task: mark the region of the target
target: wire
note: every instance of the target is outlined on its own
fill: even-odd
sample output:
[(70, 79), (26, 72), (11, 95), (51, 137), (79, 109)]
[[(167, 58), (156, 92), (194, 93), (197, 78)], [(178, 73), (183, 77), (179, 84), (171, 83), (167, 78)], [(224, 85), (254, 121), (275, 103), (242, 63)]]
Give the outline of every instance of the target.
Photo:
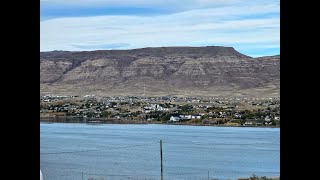
[[(100, 151), (114, 149), (120, 149), (124, 148), (137, 147), (149, 145), (154, 144), (159, 144), (159, 142), (154, 142), (152, 143), (140, 144), (124, 146), (120, 147), (114, 147), (102, 146), (98, 146), (94, 149), (81, 150), (77, 151), (68, 151), (56, 152), (40, 153), (40, 155), (58, 154), (76, 153), (89, 152)], [(187, 145), (191, 146), (198, 145), (198, 146), (205, 145), (217, 146), (222, 145), (235, 145), (235, 144), (222, 143), (214, 144), (211, 143), (207, 144), (188, 142), (181, 143), (169, 141), (165, 141), (162, 143), (166, 144), (177, 145)], [(253, 145), (251, 144), (240, 144), (242, 143), (236, 145), (240, 145), (246, 146)]]
[[(119, 147), (109, 148), (106, 146), (103, 147), (108, 149), (96, 149), (98, 148), (94, 149), (84, 150), (75, 151), (71, 151), (57, 152), (41, 153), (39, 154), (42, 155), (56, 154), (60, 154), (75, 153), (87, 152), (96, 151), (108, 150), (113, 149), (119, 149), (133, 147), (145, 146), (147, 145), (156, 144), (154, 143), (147, 143), (147, 144), (131, 145)], [(100, 148), (104, 146), (98, 146)]]

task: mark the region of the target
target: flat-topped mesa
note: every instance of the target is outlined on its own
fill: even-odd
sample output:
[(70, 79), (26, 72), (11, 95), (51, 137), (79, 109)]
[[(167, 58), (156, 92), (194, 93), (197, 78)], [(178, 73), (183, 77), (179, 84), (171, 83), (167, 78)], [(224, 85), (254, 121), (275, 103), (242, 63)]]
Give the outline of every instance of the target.
[(144, 94), (144, 89), (146, 90), (145, 94), (150, 95), (178, 95), (193, 96), (197, 95), (218, 96), (239, 96), (243, 95), (256, 96), (275, 96), (279, 95), (280, 82), (280, 56), (273, 56), (254, 58), (241, 54), (231, 47), (211, 46), (205, 47), (150, 47), (138, 49), (126, 50), (104, 50), (75, 52), (63, 51), (40, 52), (40, 89), (42, 94), (84, 94), (117, 95), (139, 95)]
[(132, 51), (138, 54), (153, 55), (185, 55), (183, 56), (192, 55), (197, 55), (224, 56), (228, 56), (245, 57), (249, 57), (238, 52), (232, 47), (213, 46), (199, 47), (189, 47), (185, 46), (187, 47), (154, 47), (156, 48), (150, 47), (139, 49), (133, 49)]
[(197, 47), (187, 47), (180, 46), (182, 47), (149, 47), (137, 49), (123, 50), (107, 50), (85, 51), (60, 51), (40, 52), (40, 59), (56, 60), (59, 59), (79, 59), (93, 58), (91, 57), (98, 58), (103, 58), (115, 56), (158, 56), (156, 57), (163, 56), (179, 55), (188, 56), (209, 56), (213, 57), (220, 56), (232, 56), (242, 58), (249, 58), (249, 56), (242, 54), (237, 51), (232, 47), (215, 46)]

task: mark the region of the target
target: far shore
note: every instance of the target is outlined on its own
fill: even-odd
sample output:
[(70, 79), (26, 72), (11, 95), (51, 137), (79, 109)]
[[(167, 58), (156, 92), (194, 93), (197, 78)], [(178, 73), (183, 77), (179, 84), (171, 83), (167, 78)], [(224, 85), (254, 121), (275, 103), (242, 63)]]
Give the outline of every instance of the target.
[(177, 125), (198, 126), (203, 126), (224, 127), (245, 127), (266, 128), (280, 128), (280, 126), (249, 126), (233, 125), (229, 125), (221, 124), (223, 125), (213, 124), (196, 124), (181, 122), (176, 122), (172, 123), (172, 122), (151, 121), (140, 121), (132, 120), (114, 119), (110, 119), (92, 118), (88, 118), (58, 117), (40, 117), (40, 122), (55, 123), (76, 123), (97, 124), (149, 124), (170, 125)]

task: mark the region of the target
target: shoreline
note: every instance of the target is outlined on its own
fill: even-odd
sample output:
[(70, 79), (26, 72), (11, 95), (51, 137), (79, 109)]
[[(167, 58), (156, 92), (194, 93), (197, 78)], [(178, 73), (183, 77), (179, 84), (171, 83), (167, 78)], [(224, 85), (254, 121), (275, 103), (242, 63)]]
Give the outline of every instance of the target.
[(280, 126), (249, 126), (223, 125), (219, 125), (201, 124), (197, 124), (177, 123), (171, 123), (161, 122), (139, 121), (129, 120), (109, 119), (105, 119), (89, 118), (85, 119), (81, 118), (77, 118), (59, 117), (49, 117), (51, 118), (45, 117), (40, 117), (40, 123), (71, 123), (90, 124), (129, 124), (146, 125), (150, 124), (167, 125), (171, 125), (190, 126), (201, 126), (220, 127), (236, 127), (243, 128), (247, 127), (262, 128), (280, 128)]

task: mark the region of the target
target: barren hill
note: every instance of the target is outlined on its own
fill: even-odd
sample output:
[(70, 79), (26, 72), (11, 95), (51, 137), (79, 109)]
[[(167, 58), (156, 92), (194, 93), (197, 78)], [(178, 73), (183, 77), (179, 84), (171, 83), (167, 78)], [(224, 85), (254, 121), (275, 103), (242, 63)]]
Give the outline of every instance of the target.
[(107, 50), (76, 52), (60, 51), (44, 52), (40, 52), (40, 88), (41, 94), (69, 94), (76, 95), (94, 94), (107, 96), (124, 95), (131, 95), (142, 96), (145, 92), (145, 96), (175, 95), (180, 96), (230, 96), (234, 97), (245, 96), (261, 96), (270, 97), (279, 96), (280, 84), (280, 55), (256, 58), (253, 58), (240, 53), (231, 47), (210, 46), (208, 47), (170, 47), (148, 48), (125, 50)]

